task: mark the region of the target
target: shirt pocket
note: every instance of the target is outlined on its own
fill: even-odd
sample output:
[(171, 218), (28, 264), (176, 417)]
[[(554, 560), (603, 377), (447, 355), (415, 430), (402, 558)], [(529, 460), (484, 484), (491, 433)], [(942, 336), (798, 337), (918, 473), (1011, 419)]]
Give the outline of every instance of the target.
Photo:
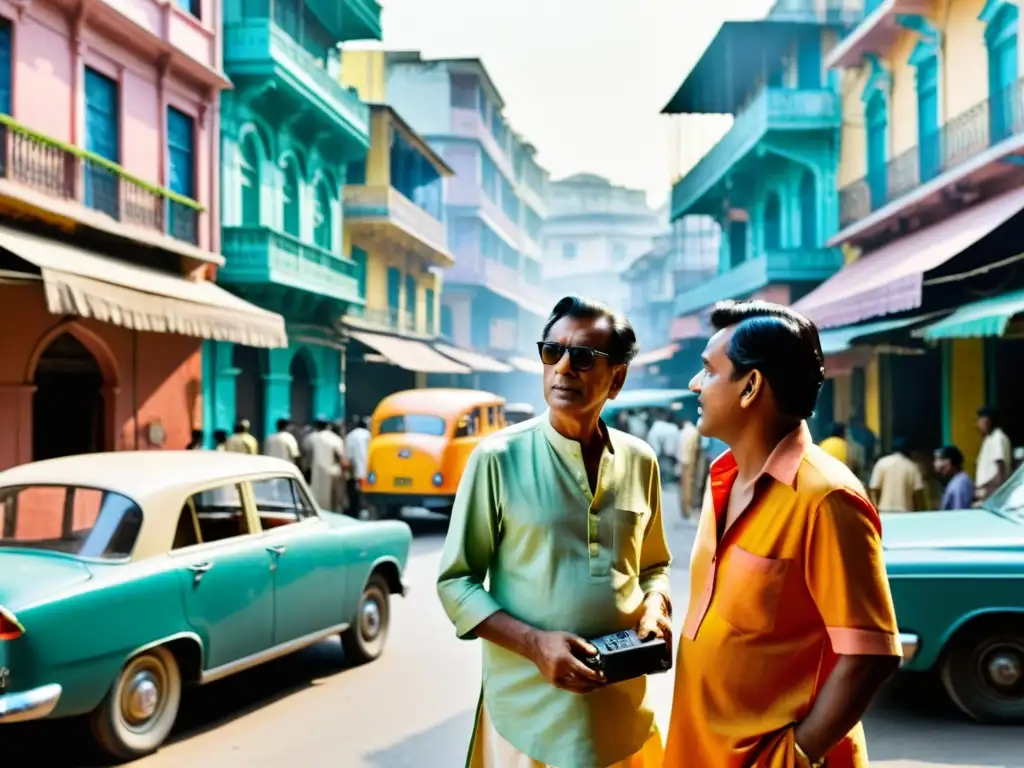
[(647, 511), (638, 511), (631, 509), (617, 507), (612, 509), (612, 539), (614, 551), (613, 562), (616, 570), (626, 573), (635, 573), (638, 567), (647, 519)]
[(773, 632), (786, 577), (792, 561), (787, 559), (776, 559), (760, 556), (734, 545), (730, 548), (721, 565), (720, 579), (713, 607), (716, 613), (740, 633), (747, 634), (763, 634)]

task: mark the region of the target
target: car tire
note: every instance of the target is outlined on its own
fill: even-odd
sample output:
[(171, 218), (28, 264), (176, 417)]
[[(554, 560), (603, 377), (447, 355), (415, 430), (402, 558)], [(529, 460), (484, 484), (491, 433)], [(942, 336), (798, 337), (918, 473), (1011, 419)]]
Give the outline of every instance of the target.
[(378, 574), (373, 574), (365, 585), (349, 628), (342, 633), (341, 639), (346, 661), (354, 665), (359, 665), (378, 659), (383, 652), (389, 630), (390, 612), (389, 598), (390, 591), (386, 580)]
[(176, 658), (167, 647), (156, 647), (133, 656), (121, 670), (105, 698), (89, 718), (91, 731), (100, 748), (109, 755), (120, 760), (131, 760), (156, 752), (169, 735), (177, 718), (182, 696), (182, 678)]
[(1024, 618), (1005, 616), (969, 627), (955, 637), (941, 667), (941, 680), (949, 696), (956, 706), (971, 718), (982, 723), (1005, 724), (1024, 724)]

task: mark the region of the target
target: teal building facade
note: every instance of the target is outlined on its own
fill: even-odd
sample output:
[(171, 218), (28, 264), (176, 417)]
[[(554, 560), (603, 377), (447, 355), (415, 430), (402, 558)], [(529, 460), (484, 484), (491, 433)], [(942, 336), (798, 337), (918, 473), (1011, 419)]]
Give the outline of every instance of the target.
[(370, 144), (370, 110), (355, 91), (339, 83), (340, 42), (381, 38), (380, 5), (373, 0), (224, 0), (224, 68), (234, 85), (221, 101), (221, 138), (222, 242), (226, 263), (217, 276), (218, 282), (237, 295), (286, 317), (289, 347), (275, 350), (259, 350), (221, 341), (208, 342), (204, 350), (204, 421), (207, 431), (230, 430), (237, 418), (249, 418), (258, 440), (273, 431), (276, 420), (285, 416), (301, 424), (320, 418), (334, 420), (344, 418), (344, 346), (341, 317), (365, 303), (363, 266), (353, 261), (344, 236), (344, 188), (348, 166), (364, 161)]

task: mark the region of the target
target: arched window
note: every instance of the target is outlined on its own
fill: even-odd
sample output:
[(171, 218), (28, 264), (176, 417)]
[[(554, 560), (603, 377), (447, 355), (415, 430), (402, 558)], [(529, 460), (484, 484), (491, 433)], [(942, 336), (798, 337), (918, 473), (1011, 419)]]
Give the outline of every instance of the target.
[(989, 0), (978, 18), (987, 25), (984, 34), (988, 58), (990, 140), (994, 144), (1008, 137), (1018, 130), (1021, 119), (1018, 107), (1018, 55), (1017, 50), (1019, 10), (1015, 4), (1004, 0)]
[(262, 154), (257, 145), (257, 140), (254, 132), (249, 132), (244, 136), (240, 149), (241, 218), (241, 225), (246, 226), (260, 226), (261, 167), (261, 160)]
[(781, 246), (781, 207), (779, 195), (776, 191), (768, 192), (764, 207), (763, 221), (764, 251), (778, 250)]
[(285, 159), (282, 167), (283, 183), (283, 228), (286, 233), (295, 237), (300, 237), (300, 178), (296, 161), (292, 155)]
[(806, 171), (801, 179), (799, 190), (801, 230), (801, 245), (806, 249), (818, 248), (817, 213), (817, 198), (815, 192), (815, 180), (812, 172)]
[(314, 241), (316, 245), (325, 250), (333, 250), (332, 211), (332, 197), (325, 179), (321, 177), (316, 187), (315, 201), (316, 205), (314, 221)]
[(872, 211), (884, 205), (888, 198), (887, 183), (887, 108), (885, 96), (881, 91), (874, 91), (866, 104), (867, 148), (867, 175)]

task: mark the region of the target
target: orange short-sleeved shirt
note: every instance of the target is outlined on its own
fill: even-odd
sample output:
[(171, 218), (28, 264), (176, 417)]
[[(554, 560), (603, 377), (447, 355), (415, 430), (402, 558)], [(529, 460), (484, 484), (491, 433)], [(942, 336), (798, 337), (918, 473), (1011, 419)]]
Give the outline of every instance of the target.
[[(730, 452), (714, 462), (691, 560), (691, 595), (679, 648), (673, 708), (666, 745), (665, 768), (791, 768), (796, 765), (792, 725), (806, 716), (840, 655), (902, 655), (894, 610), (883, 561), (880, 520), (857, 479), (846, 466), (815, 446), (804, 424), (779, 444), (766, 464), (751, 505), (719, 539), (719, 529), (738, 470)], [(830, 768), (860, 768), (868, 766), (863, 730), (859, 724), (828, 755)]]

